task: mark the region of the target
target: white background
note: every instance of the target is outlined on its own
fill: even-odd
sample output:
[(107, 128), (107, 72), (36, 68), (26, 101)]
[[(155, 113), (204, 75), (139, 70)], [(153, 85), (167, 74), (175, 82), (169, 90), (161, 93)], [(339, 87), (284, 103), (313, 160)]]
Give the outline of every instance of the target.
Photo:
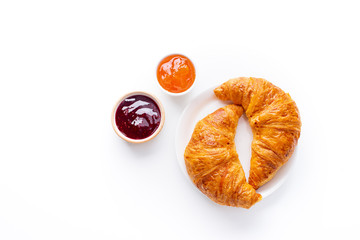
[[(81, 1), (77, 0), (47, 1), (3, 1), (0, 6), (0, 239), (292, 239), (340, 237), (344, 239), (359, 239), (359, 139), (359, 96), (358, 91), (360, 59), (359, 35), (360, 9), (356, 1), (184, 1)], [(180, 114), (193, 97), (209, 87), (237, 76), (264, 77), (291, 94), (300, 109), (303, 125), (298, 147), (298, 158), (286, 183), (277, 191), (248, 210), (225, 207), (214, 204), (195, 190), (184, 177), (176, 159), (174, 141), (176, 128)], [(166, 113), (166, 123), (161, 133), (151, 142), (139, 145), (127, 144), (114, 133), (111, 127), (110, 116), (113, 105), (122, 94), (134, 90), (144, 90), (154, 93), (163, 103)], [(178, 98), (166, 96), (155, 83), (155, 69), (159, 60), (166, 55), (174, 52), (186, 54), (194, 61), (197, 71), (197, 84), (189, 95)]]

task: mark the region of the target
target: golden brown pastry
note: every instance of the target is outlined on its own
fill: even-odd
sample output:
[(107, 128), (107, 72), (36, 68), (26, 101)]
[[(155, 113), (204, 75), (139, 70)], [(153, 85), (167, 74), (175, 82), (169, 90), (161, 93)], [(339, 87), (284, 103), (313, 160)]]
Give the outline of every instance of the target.
[(244, 109), (253, 132), (252, 153), (249, 178), (249, 182), (256, 190), (270, 180), (284, 163), (286, 163), (291, 156), (297, 143), (300, 134), (301, 124), (299, 112), (295, 103), (288, 94), (264, 79), (240, 77), (241, 78), (232, 79), (226, 82), (214, 90), (215, 95), (222, 100), (231, 100), (233, 103), (241, 105)]
[(194, 184), (207, 196), (212, 200), (219, 204), (237, 207), (250, 208), (252, 205), (261, 200), (261, 195), (256, 193), (253, 187), (246, 182), (245, 175), (237, 154), (234, 141), (238, 120), (243, 112), (242, 107), (234, 105), (228, 105), (210, 114), (196, 124), (192, 137), (187, 146), (184, 154), (187, 171)]

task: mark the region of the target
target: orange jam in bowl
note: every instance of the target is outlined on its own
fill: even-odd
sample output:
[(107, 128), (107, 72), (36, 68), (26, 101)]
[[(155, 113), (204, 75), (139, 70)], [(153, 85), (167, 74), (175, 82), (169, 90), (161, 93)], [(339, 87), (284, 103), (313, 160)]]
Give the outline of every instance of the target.
[(190, 59), (183, 55), (177, 54), (172, 54), (162, 59), (159, 64), (157, 68), (157, 79), (161, 87), (165, 90), (170, 93), (178, 94), (183, 93), (190, 89), (193, 84), (195, 80), (195, 68), (193, 64)]

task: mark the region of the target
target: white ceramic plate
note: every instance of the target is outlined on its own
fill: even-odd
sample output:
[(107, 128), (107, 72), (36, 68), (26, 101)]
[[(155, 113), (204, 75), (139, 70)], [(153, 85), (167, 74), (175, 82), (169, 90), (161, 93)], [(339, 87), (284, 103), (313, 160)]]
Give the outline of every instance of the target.
[[(219, 108), (231, 103), (218, 100), (214, 95), (213, 90), (216, 86), (215, 86), (203, 92), (193, 99), (189, 105), (184, 110), (179, 120), (179, 123), (177, 127), (175, 139), (175, 144), (177, 159), (182, 170), (188, 180), (192, 183), (187, 173), (184, 160), (184, 151), (191, 137), (194, 128), (197, 122), (206, 116)], [(240, 118), (235, 138), (236, 149), (247, 178), (249, 173), (250, 166), (251, 150), (252, 132), (245, 114)], [(258, 189), (257, 192), (261, 194), (263, 198), (267, 197), (281, 186), (285, 180), (292, 165), (296, 157), (296, 150), (291, 158), (277, 173), (273, 179)]]

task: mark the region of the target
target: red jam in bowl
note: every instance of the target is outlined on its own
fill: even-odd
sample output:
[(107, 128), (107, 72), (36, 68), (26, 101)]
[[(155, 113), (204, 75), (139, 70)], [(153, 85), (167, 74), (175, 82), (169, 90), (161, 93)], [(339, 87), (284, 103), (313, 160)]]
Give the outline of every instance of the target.
[(158, 128), (160, 124), (161, 120), (161, 115), (159, 107), (156, 102), (152, 99), (146, 96), (142, 95), (132, 95), (123, 100), (119, 105), (116, 111), (115, 116), (115, 121), (118, 128), (126, 137), (133, 139), (144, 139), (152, 135)]

